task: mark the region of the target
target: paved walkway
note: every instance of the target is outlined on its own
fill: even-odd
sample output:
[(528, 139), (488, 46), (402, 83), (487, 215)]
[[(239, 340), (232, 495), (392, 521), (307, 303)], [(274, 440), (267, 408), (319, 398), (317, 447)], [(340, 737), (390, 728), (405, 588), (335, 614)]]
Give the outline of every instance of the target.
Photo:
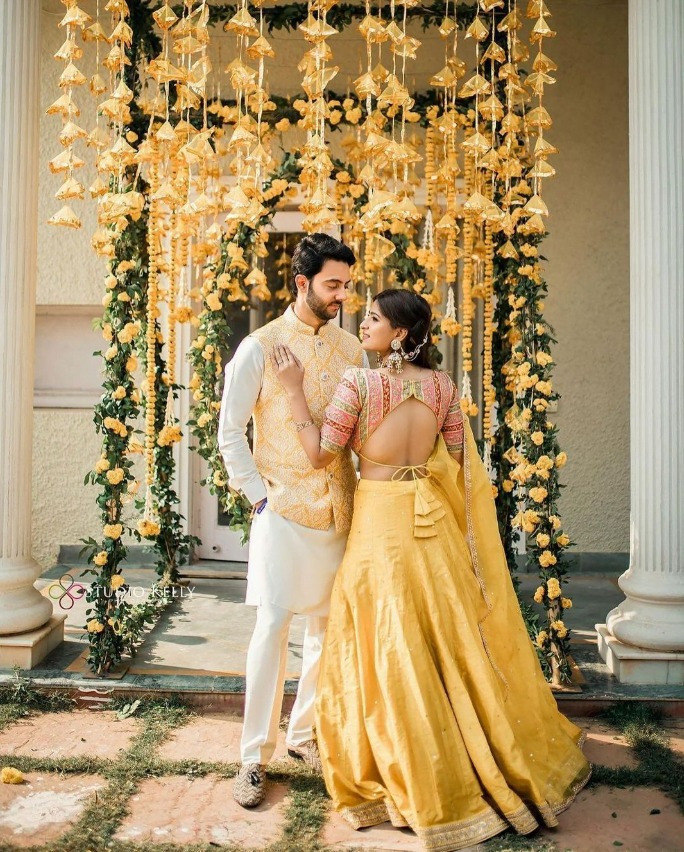
[[(238, 761), (239, 720), (221, 714), (183, 715), (171, 722), (171, 712), (121, 719), (112, 710), (45, 713), (18, 720), (0, 731), (0, 767), (14, 766), (24, 771), (24, 784), (0, 784), (0, 851), (28, 848), (74, 852), (161, 848), (166, 852), (197, 844), (193, 849), (253, 849), (283, 852), (314, 850), (419, 850), (417, 840), (409, 830), (398, 830), (386, 824), (355, 833), (330, 809), (320, 781), (287, 758), (282, 740), (270, 769), (271, 779), (265, 803), (250, 812), (240, 808), (231, 800), (231, 777)], [(677, 852), (683, 848), (684, 816), (674, 801), (653, 787), (617, 788), (594, 784), (581, 793), (573, 807), (560, 816), (560, 827), (552, 831), (544, 829), (529, 839), (499, 838), (474, 848), (481, 850), (557, 850), (563, 852)], [(639, 761), (618, 730), (599, 720), (583, 718), (575, 720), (588, 731), (587, 756), (596, 764), (631, 771)], [(672, 750), (684, 757), (684, 720), (671, 720), (664, 725)]]

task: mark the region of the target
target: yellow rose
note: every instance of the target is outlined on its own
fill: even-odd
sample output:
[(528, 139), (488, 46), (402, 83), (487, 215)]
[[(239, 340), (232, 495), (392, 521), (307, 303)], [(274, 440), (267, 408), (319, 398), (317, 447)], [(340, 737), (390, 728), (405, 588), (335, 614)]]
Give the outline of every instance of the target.
[(283, 118), (274, 124), (276, 130), (280, 132), (284, 132), (290, 129), (291, 123), (288, 118)]
[(138, 522), (137, 527), (138, 531), (142, 537), (149, 538), (155, 537), (159, 534), (160, 530), (159, 524), (153, 521), (142, 519)]
[(548, 550), (544, 550), (539, 557), (539, 564), (543, 567), (549, 567), (557, 563), (557, 559), (555, 555)]
[(87, 631), (91, 633), (99, 633), (104, 630), (104, 626), (98, 619), (92, 619), (87, 622)]
[(536, 590), (534, 594), (534, 601), (539, 604), (543, 602), (544, 593), (545, 591), (543, 586), (539, 586)]
[(513, 481), (509, 479), (505, 479), (502, 484), (503, 490), (507, 493), (508, 493), (512, 492), (514, 487), (514, 482)]
[(109, 306), (112, 300), (112, 296), (111, 292), (109, 292), (103, 297), (102, 301), (102, 304), (105, 308)]
[(127, 360), (125, 366), (128, 373), (133, 373), (137, 369), (138, 365), (138, 361), (136, 355), (130, 355)]
[(117, 280), (115, 276), (110, 274), (105, 279), (105, 287), (109, 290), (113, 290), (117, 285)]
[(194, 313), (191, 307), (182, 305), (177, 307), (174, 313), (174, 317), (177, 322), (182, 323), (188, 322), (192, 320)]
[(100, 458), (94, 467), (95, 472), (98, 474), (104, 473), (106, 471), (110, 468), (110, 464), (108, 460), (104, 458)]
[(551, 458), (547, 455), (543, 455), (539, 457), (536, 463), (536, 467), (541, 470), (549, 470), (553, 468), (554, 464)]
[(573, 604), (571, 599), (567, 598), (561, 598), (561, 604), (563, 609), (571, 609)]
[(554, 515), (549, 516), (549, 520), (554, 530), (558, 530), (562, 525), (560, 517)]
[(215, 471), (213, 475), (213, 481), (214, 485), (218, 487), (224, 487), (227, 483), (225, 479), (219, 471)]
[(105, 566), (108, 560), (108, 555), (106, 551), (99, 551), (93, 558), (93, 563), (100, 567)]
[(538, 431), (534, 431), (536, 432), (531, 433), (530, 437), (533, 443), (537, 446), (541, 446), (544, 440), (544, 436), (542, 432)]
[(557, 620), (552, 622), (550, 626), (552, 630), (556, 633), (559, 638), (565, 638), (568, 632), (567, 628), (564, 624), (562, 620)]
[(126, 395), (126, 391), (123, 386), (119, 385), (112, 393), (112, 398), (119, 400), (124, 399)]
[(541, 367), (547, 366), (553, 362), (552, 356), (545, 352), (541, 351), (536, 354), (535, 360)]
[(570, 542), (569, 536), (564, 533), (555, 538), (557, 542), (560, 546), (564, 547), (568, 546)]
[(118, 589), (125, 584), (125, 579), (121, 574), (117, 574), (112, 576), (110, 581), (110, 585), (113, 590), (117, 590)]
[(549, 637), (546, 631), (542, 630), (537, 634), (536, 641), (538, 647), (543, 648), (547, 642)]
[(220, 296), (215, 292), (211, 292), (206, 298), (206, 302), (209, 308), (213, 311), (220, 311), (222, 308), (222, 302)]
[(103, 532), (105, 537), (110, 538), (114, 540), (118, 539), (122, 534), (123, 530), (123, 526), (120, 522), (115, 524), (106, 524), (103, 528)]
[(543, 533), (539, 533), (536, 537), (536, 542), (539, 547), (545, 548), (549, 545), (550, 541), (550, 535)]
[(110, 341), (113, 339), (113, 329), (111, 323), (105, 323), (102, 328), (102, 335), (105, 340)]
[(197, 423), (198, 427), (203, 428), (213, 421), (213, 419), (210, 413), (205, 412), (198, 417)]
[(115, 345), (113, 345), (107, 349), (104, 354), (105, 359), (109, 361), (113, 360), (116, 356), (118, 352), (118, 347)]
[(567, 453), (563, 451), (558, 453), (555, 460), (555, 466), (558, 468), (562, 468), (567, 462)]
[(111, 485), (117, 485), (121, 483), (125, 475), (125, 471), (121, 468), (117, 467), (113, 469), (106, 472), (106, 477), (108, 481)]
[(529, 495), (536, 503), (541, 503), (545, 500), (548, 495), (548, 491), (542, 487), (537, 487), (529, 489)]
[(128, 293), (124, 291), (118, 294), (117, 298), (119, 302), (129, 302), (131, 301), (130, 297)]
[(538, 381), (536, 384), (536, 390), (545, 396), (549, 396), (552, 392), (552, 383), (549, 381)]
[(165, 447), (177, 442), (180, 442), (182, 438), (182, 433), (179, 425), (174, 425), (172, 426), (164, 426), (158, 435), (157, 442), (158, 446)]
[(560, 584), (557, 578), (552, 577), (547, 580), (547, 594), (550, 600), (557, 600), (561, 595), (561, 589)]

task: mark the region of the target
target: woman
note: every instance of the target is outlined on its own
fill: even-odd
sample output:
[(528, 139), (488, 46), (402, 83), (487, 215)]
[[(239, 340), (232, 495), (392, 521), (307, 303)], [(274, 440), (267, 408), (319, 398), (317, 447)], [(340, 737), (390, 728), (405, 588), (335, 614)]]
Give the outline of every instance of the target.
[(542, 823), (557, 826), (556, 814), (568, 806), (590, 776), (590, 767), (580, 750), (581, 731), (559, 713), (524, 626), (501, 546), (491, 488), (469, 426), (462, 418), (456, 387), (446, 374), (431, 369), (427, 354), (432, 315), (426, 299), (404, 290), (385, 290), (378, 295), (361, 327), (363, 349), (378, 352), (379, 370), (350, 369), (343, 376), (320, 429), (313, 423), (301, 387), (303, 370), (286, 347), (275, 347), (271, 361), (288, 393), (301, 441), (314, 467), (325, 467), (349, 440), (360, 458), (360, 477), (347, 549), (335, 582), (318, 687), (317, 732), (326, 784), (335, 806), (355, 829), (389, 820), (396, 826), (411, 826), (427, 850), (445, 852), (476, 844), (510, 827), (525, 835)]

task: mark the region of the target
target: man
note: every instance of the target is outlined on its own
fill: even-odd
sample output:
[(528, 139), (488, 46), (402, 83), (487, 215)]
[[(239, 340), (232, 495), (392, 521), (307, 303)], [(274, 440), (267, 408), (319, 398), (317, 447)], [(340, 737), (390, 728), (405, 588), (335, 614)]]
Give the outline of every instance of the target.
[[(257, 607), (256, 625), (249, 645), (246, 668), (246, 695), (241, 750), (242, 765), (233, 788), (234, 799), (245, 808), (258, 805), (264, 798), (265, 768), (275, 749), (282, 703), (290, 621), (295, 613), (307, 615), (300, 682), (286, 737), (289, 754), (319, 769), (320, 761), (313, 733), (315, 690), (333, 580), (344, 553), (350, 523), (356, 478), (349, 449), (322, 471), (313, 469), (298, 439), (287, 396), (269, 361), (274, 344), (287, 344), (305, 366), (304, 390), (314, 421), (320, 425), (326, 408), (346, 367), (363, 365), (363, 354), (358, 339), (329, 321), (337, 316), (347, 296), (354, 253), (340, 241), (320, 233), (304, 237), (293, 252), (291, 289), (295, 300), (280, 317), (246, 337), (227, 366), (219, 427), (219, 444), (233, 489), (240, 490), (253, 506), (246, 603)], [(245, 431), (251, 417), (254, 423), (253, 456), (249, 450)]]

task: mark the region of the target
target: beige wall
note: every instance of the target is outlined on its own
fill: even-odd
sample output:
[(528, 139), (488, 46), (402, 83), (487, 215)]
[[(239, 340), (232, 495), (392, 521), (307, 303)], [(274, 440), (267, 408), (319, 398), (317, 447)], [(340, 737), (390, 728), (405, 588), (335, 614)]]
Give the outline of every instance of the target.
[(544, 50), (558, 63), (557, 83), (547, 89), (546, 105), (554, 121), (547, 138), (561, 150), (552, 160), (558, 174), (545, 183), (545, 196), (551, 212), (549, 219), (550, 236), (544, 244), (549, 280), (548, 320), (555, 328), (559, 343), (555, 350), (558, 364), (555, 383), (562, 395), (556, 419), (562, 444), (569, 456), (561, 508), (570, 535), (577, 541), (579, 551), (627, 551), (629, 542), (629, 246), (627, 0), (568, 0), (551, 4), (553, 27), (559, 34)]
[[(555, 122), (547, 136), (561, 151), (553, 160), (558, 175), (548, 181), (545, 195), (551, 211), (550, 236), (545, 245), (549, 281), (548, 317), (558, 334), (556, 384), (563, 396), (556, 416), (562, 445), (570, 455), (561, 507), (569, 531), (581, 551), (625, 551), (628, 547), (629, 484), (629, 406), (628, 363), (629, 343), (627, 99), (627, 0), (556, 0), (551, 5), (553, 25), (559, 35), (545, 50), (559, 65), (557, 85), (547, 88), (546, 104)], [(34, 552), (46, 566), (55, 559), (60, 544), (75, 544), (80, 537), (98, 533), (99, 525), (94, 505), (95, 489), (82, 487), (83, 476), (99, 455), (99, 440), (94, 431), (89, 410), (36, 410), (34, 444)], [(47, 172), (47, 161), (58, 152), (59, 118), (41, 117), (40, 223), (38, 262), (38, 304), (93, 305), (95, 316), (102, 294), (102, 265), (88, 246), (95, 225), (93, 204), (86, 201), (73, 204), (85, 224), (78, 233), (50, 227), (44, 222), (57, 208), (53, 194), (60, 181)], [(42, 100), (44, 108), (58, 96), (56, 81), (62, 65), (51, 58), (64, 37), (56, 26), (64, 7), (55, 0), (46, 0), (43, 22)], [(293, 89), (300, 46), (282, 49), (284, 90)], [(358, 54), (340, 40), (343, 51), (341, 80), (357, 70)], [(93, 127), (93, 99), (84, 92), (78, 94), (83, 127)], [(431, 56), (429, 39), (425, 37), (425, 58)], [(81, 178), (88, 185), (95, 175), (91, 171)], [(92, 66), (81, 62), (84, 73), (92, 74)]]

